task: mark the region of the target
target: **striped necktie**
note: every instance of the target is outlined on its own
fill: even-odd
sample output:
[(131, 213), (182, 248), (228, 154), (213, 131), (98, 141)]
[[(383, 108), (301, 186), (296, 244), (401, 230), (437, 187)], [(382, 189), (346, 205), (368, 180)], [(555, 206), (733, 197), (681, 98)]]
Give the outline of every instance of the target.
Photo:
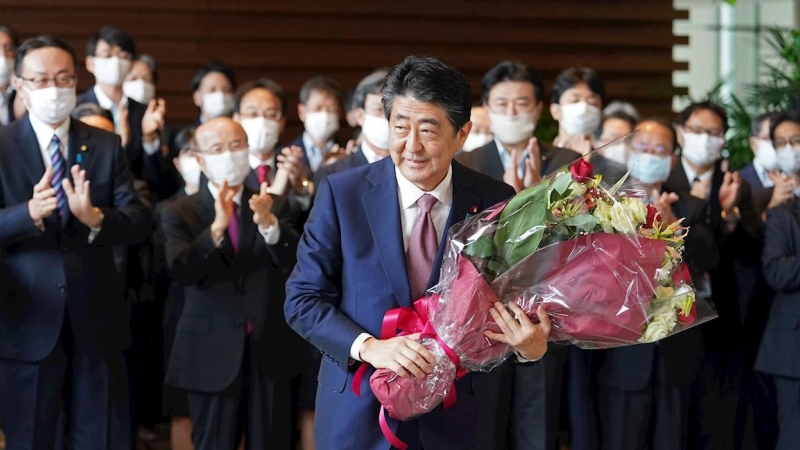
[(62, 224), (66, 223), (69, 212), (69, 208), (66, 195), (61, 183), (66, 178), (66, 163), (60, 148), (60, 139), (54, 134), (50, 144), (49, 151), (50, 160), (53, 171), (51, 182), (51, 187), (55, 188), (57, 203), (57, 208)]

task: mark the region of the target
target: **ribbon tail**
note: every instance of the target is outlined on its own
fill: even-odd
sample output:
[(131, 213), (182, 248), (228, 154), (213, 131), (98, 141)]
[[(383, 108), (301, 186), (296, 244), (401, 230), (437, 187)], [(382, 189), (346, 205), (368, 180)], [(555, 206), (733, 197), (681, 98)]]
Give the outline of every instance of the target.
[(382, 405), (379, 414), (379, 421), (381, 430), (384, 436), (391, 445), (401, 450), (408, 450), (408, 445), (399, 439), (392, 431), (386, 419), (386, 415), (385, 410)]
[(362, 382), (367, 370), (368, 366), (366, 363), (362, 363), (356, 371), (354, 375), (351, 387), (356, 396), (361, 397), (361, 386)]

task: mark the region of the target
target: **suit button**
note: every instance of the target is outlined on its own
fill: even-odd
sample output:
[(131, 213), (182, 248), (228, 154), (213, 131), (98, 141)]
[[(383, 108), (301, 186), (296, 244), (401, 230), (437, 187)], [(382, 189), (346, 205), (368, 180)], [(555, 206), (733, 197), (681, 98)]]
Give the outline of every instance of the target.
[(65, 293), (66, 291), (66, 286), (62, 284), (58, 285), (59, 292)]

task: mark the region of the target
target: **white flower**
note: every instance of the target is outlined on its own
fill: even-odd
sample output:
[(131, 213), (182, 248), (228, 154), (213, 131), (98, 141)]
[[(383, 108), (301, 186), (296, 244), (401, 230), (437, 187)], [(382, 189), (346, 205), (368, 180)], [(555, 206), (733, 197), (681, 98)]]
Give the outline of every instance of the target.
[(586, 190), (586, 188), (583, 184), (579, 183), (573, 183), (569, 186), (572, 191), (572, 195), (581, 197), (585, 194)]
[(636, 226), (642, 225), (646, 222), (647, 212), (646, 206), (641, 200), (636, 198), (627, 197), (619, 200), (619, 201), (628, 213), (631, 222)]
[(598, 224), (603, 228), (604, 232), (608, 233), (612, 233), (613, 231), (611, 212), (612, 208), (609, 204), (603, 201), (599, 201), (592, 212), (593, 216), (598, 219)]
[(610, 212), (611, 220), (611, 224), (615, 230), (622, 234), (633, 234), (636, 229), (636, 224), (626, 208), (621, 202), (615, 202), (611, 208)]
[(669, 307), (661, 309), (661, 311), (654, 315), (651, 321), (646, 327), (642, 336), (638, 341), (642, 343), (651, 343), (664, 338), (672, 331), (677, 323), (677, 314), (675, 309), (669, 305)]

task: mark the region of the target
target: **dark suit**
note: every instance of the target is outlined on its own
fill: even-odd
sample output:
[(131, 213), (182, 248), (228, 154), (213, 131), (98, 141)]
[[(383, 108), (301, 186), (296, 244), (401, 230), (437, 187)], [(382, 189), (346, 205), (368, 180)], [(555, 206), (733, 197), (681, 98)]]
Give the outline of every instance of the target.
[[(304, 133), (301, 133), (298, 137), (289, 144), (289, 146), (296, 146), (300, 148), (303, 152), (303, 162), (304, 166), (310, 170), (310, 161), (307, 155), (307, 150), (303, 139)], [(284, 148), (282, 147), (275, 147), (278, 148)]]
[[(457, 161), (472, 169), (485, 174), (495, 179), (502, 181), (505, 170), (499, 155), (497, 146), (494, 139), (491, 142), (471, 152), (460, 152), (456, 157)], [(541, 174), (546, 175), (572, 162), (580, 156), (578, 153), (567, 149), (553, 146), (543, 142), (539, 142), (541, 165)]]
[[(360, 398), (352, 393), (353, 374), (359, 365), (348, 365), (350, 346), (363, 331), (379, 337), (384, 314), (390, 309), (411, 305), (412, 298), (407, 275), (395, 167), (390, 157), (379, 162), (330, 176), (319, 185), (315, 203), (298, 249), (298, 263), (287, 285), (286, 320), (295, 330), (324, 353), (317, 396), (315, 433), (318, 449), (388, 450), (390, 445), (382, 435), (378, 423), (379, 404), (364, 380)], [(388, 419), (391, 430), (405, 429), (406, 442), (414, 448), (422, 441), (427, 450), (458, 449), (494, 449), (499, 426), (496, 414), (507, 407), (508, 397), (499, 397), (500, 387), (509, 383), (506, 371), (496, 370), (489, 373), (471, 373), (455, 383), (458, 394), (458, 403), (447, 411), (439, 408), (415, 420), (404, 422)], [(453, 185), (452, 204), (447, 227), (464, 219), (472, 207), (482, 210), (512, 195), (511, 188), (453, 162)], [(437, 282), (445, 242), (445, 230), (439, 230), (443, 236), (429, 286)]]
[(740, 170), (739, 173), (742, 179), (749, 185), (751, 189), (754, 193), (764, 188), (762, 183), (755, 168), (754, 164), (751, 163)]
[(763, 257), (763, 269), (767, 281), (777, 294), (771, 309), (756, 363), (756, 370), (772, 375), (775, 381), (779, 422), (778, 442), (775, 449), (787, 449), (796, 448), (800, 438), (800, 365), (800, 244), (800, 201), (796, 198), (790, 202), (767, 211), (767, 216)]
[[(146, 182), (156, 199), (167, 198), (174, 193), (177, 187), (173, 179), (167, 175), (169, 166), (172, 166), (171, 161), (166, 162), (159, 150), (150, 156), (144, 151), (142, 137), (142, 120), (148, 107), (128, 98), (128, 122), (130, 137), (125, 149), (129, 164), (134, 176)], [(100, 104), (92, 87), (77, 97), (77, 106), (87, 103)], [(169, 142), (161, 142), (166, 146)]]
[[(760, 221), (753, 205), (752, 193), (747, 183), (741, 183), (736, 204), (741, 215), (732, 229), (727, 229), (719, 199), (719, 193), (725, 174), (721, 168), (722, 161), (718, 161), (713, 169), (709, 198), (706, 203), (708, 224), (713, 231), (720, 253), (720, 263), (717, 269), (710, 271), (713, 302), (719, 315), (717, 319), (700, 326), (703, 344), (706, 349), (701, 362), (704, 369), (697, 381), (697, 388), (704, 394), (698, 397), (701, 404), (698, 420), (690, 422), (696, 427), (697, 445), (715, 448), (735, 448), (735, 443), (742, 440), (746, 407), (747, 389), (741, 388), (745, 382), (748, 335), (744, 326), (749, 307), (764, 293), (760, 283), (760, 265), (762, 242)], [(680, 160), (671, 173), (664, 188), (673, 191), (682, 197), (690, 195), (691, 185)]]
[[(76, 448), (125, 447), (125, 443), (112, 442), (112, 433), (119, 437), (130, 436), (125, 430), (114, 430), (110, 414), (126, 416), (127, 390), (121, 351), (130, 344), (129, 309), (124, 293), (124, 281), (114, 264), (112, 246), (139, 243), (150, 234), (152, 217), (137, 198), (118, 137), (74, 121), (70, 124), (67, 168), (79, 162), (91, 183), (92, 204), (100, 208), (105, 215), (101, 230), (92, 242), (88, 242), (90, 230), (70, 214), (64, 226), (55, 215), (46, 219), (43, 232), (32, 223), (27, 206), (34, 186), (42, 177), (45, 167), (36, 135), (27, 115), (0, 130), (0, 379), (0, 406), (10, 447), (30, 448), (20, 442), (35, 442), (31, 448), (53, 448), (56, 424), (62, 392), (70, 391), (67, 416), (84, 414), (84, 419), (71, 425), (86, 441), (75, 441)], [(64, 386), (68, 370), (73, 384)]]
[(363, 166), (368, 164), (368, 161), (359, 147), (355, 152), (329, 165), (320, 167), (314, 176), (314, 183), (317, 187), (320, 185), (323, 179), (332, 174), (341, 172), (353, 168)]
[[(173, 279), (183, 286), (185, 303), (177, 328), (166, 377), (166, 383), (189, 391), (189, 405), (193, 423), (193, 440), (198, 449), (236, 448), (236, 428), (243, 426), (247, 429), (247, 441), (256, 448), (288, 448), (291, 430), (289, 424), (289, 382), (302, 368), (296, 357), (301, 340), (286, 325), (282, 313), (285, 280), (294, 264), (297, 235), (282, 223), (279, 243), (267, 245), (253, 221), (253, 213), (246, 202), (255, 192), (244, 185), (240, 213), (240, 248), (236, 254), (227, 235), (218, 249), (210, 236), (210, 228), (215, 216), (214, 199), (205, 184), (197, 194), (177, 200), (164, 208), (161, 219), (166, 239), (166, 252)], [(285, 200), (276, 196), (273, 210), (279, 218)], [(236, 410), (244, 411), (247, 423), (240, 423)], [(253, 331), (246, 334), (247, 322)]]
[(16, 98), (16, 94), (17, 94), (16, 90), (12, 90), (8, 95), (4, 107), (7, 111), (8, 123), (0, 123), (0, 126), (6, 125), (11, 123), (15, 121), (14, 108), (14, 103)]
[[(598, 380), (601, 387), (599, 395), (600, 449), (678, 449), (687, 448), (688, 436), (687, 425), (692, 416), (691, 385), (698, 375), (703, 348), (699, 329), (693, 328), (654, 344), (644, 344), (601, 351), (597, 354), (600, 366)], [(685, 219), (683, 224), (691, 229), (685, 241), (684, 258), (693, 274), (700, 275), (716, 268), (719, 262), (719, 254), (714, 233), (708, 226), (706, 202), (691, 196), (683, 196), (672, 207), (674, 216)]]

